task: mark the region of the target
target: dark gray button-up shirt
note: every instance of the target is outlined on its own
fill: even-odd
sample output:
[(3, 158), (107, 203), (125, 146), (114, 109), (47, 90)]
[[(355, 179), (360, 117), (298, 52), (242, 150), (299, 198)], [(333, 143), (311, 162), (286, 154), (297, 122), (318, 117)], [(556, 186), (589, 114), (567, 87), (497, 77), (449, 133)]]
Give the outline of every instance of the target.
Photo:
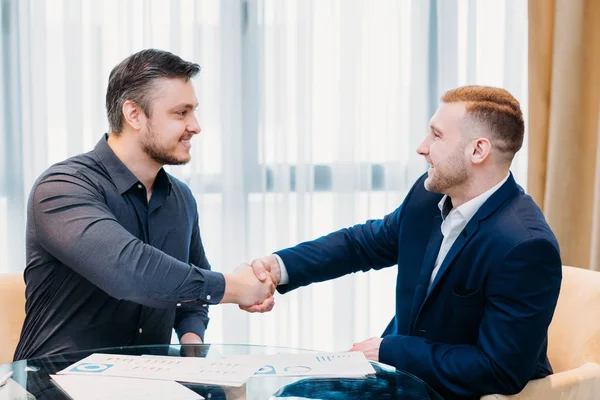
[(14, 359), (21, 359), (74, 350), (119, 346), (169, 343), (173, 326), (180, 336), (187, 332), (194, 332), (203, 338), (208, 321), (207, 304), (219, 304), (224, 294), (225, 282), (222, 274), (210, 271), (199, 233), (197, 206), (190, 190), (186, 185), (161, 169), (156, 178), (153, 193), (149, 204), (145, 188), (109, 147), (105, 134), (92, 151), (51, 166), (35, 183), (29, 197), (26, 248), (27, 264), (24, 275), (27, 286), (26, 318)]

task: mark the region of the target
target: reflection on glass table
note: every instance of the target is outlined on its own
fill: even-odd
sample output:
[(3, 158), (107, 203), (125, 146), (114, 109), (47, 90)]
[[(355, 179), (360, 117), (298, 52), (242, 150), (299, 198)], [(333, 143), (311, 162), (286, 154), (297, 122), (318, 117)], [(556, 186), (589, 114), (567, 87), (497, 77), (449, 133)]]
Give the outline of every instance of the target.
[[(263, 375), (250, 378), (242, 388), (188, 383), (182, 381), (183, 385), (210, 400), (227, 399), (265, 400), (270, 399), (381, 399), (408, 399), (412, 400), (423, 399), (441, 400), (440, 396), (421, 380), (409, 374), (378, 363), (372, 363), (377, 375), (364, 378), (326, 378), (282, 377)], [(14, 362), (9, 364), (0, 365), (0, 375), (13, 371), (12, 379), (24, 388), (39, 400), (52, 399), (69, 399), (51, 380), (49, 376), (94, 353), (133, 355), (156, 355), (165, 356), (218, 358), (236, 355), (264, 355), (317, 353), (311, 350), (277, 347), (242, 345), (162, 345), (158, 346), (144, 346), (109, 348), (67, 353)]]

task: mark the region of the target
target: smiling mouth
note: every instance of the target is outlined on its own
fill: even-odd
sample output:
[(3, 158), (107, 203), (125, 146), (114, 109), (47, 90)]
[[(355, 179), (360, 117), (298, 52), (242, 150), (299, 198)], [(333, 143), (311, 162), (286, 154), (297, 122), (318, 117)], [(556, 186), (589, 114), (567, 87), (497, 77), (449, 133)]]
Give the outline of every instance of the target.
[(185, 147), (190, 148), (191, 148), (191, 139), (181, 139), (180, 141)]

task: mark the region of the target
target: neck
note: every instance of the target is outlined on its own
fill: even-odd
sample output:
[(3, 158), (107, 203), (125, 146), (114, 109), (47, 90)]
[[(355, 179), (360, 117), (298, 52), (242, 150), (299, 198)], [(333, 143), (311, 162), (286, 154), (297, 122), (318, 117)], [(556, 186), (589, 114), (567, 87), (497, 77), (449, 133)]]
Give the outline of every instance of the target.
[(150, 198), (156, 176), (162, 166), (147, 155), (141, 148), (134, 135), (124, 132), (118, 136), (113, 133), (109, 133), (108, 144), (115, 154), (120, 160), (138, 179), (145, 187), (149, 198)]
[(458, 207), (480, 195), (486, 192), (501, 182), (505, 178), (508, 173), (508, 168), (506, 169), (498, 169), (481, 173), (473, 174), (469, 180), (462, 185), (451, 189), (446, 194), (450, 197), (454, 208)]

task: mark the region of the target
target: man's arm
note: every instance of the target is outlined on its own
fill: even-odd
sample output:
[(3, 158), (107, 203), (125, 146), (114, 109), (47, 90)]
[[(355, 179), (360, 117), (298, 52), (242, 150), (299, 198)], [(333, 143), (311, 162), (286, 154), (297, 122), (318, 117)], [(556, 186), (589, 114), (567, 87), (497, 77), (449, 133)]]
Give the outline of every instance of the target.
[[(274, 254), (253, 260), (251, 265), (257, 278), (262, 281), (269, 278), (273, 281), (279, 292), (283, 294), (298, 287), (335, 278), (353, 272), (360, 270), (366, 271), (372, 268), (378, 269), (396, 264), (397, 260), (397, 248), (399, 221), (402, 212), (400, 207), (382, 220), (367, 221), (367, 223), (338, 231), (313, 241), (300, 244), (292, 248), (279, 251)], [(273, 297), (269, 297), (261, 304), (239, 307), (244, 310), (250, 312), (270, 312), (275, 305)], [(291, 274), (288, 268), (288, 262), (293, 266)]]
[(337, 231), (312, 241), (302, 243), (294, 247), (275, 252), (283, 261), (290, 281), (286, 284), (278, 286), (277, 290), (282, 293), (313, 283), (333, 279), (351, 273), (373, 269), (379, 269), (397, 264), (398, 252), (398, 232), (402, 210), (402, 206), (379, 220), (370, 220), (365, 223)]
[(422, 338), (398, 335), (384, 337), (379, 352), (380, 361), (417, 376), (435, 387), (443, 387), (460, 396), (475, 397), (491, 393), (510, 394), (518, 393), (534, 375), (539, 353), (542, 349), (558, 298), (561, 279), (561, 261), (557, 250), (548, 240), (530, 239), (515, 246), (495, 268), (490, 272), (485, 290), (486, 303), (477, 345), (451, 345), (432, 342)]
[[(174, 327), (181, 343), (186, 344), (196, 344), (204, 342), (204, 334), (209, 322), (208, 311), (208, 306), (204, 307), (187, 307), (184, 302), (182, 305), (177, 307)], [(205, 254), (200, 234), (198, 213), (196, 212), (190, 246), (189, 261), (193, 264), (204, 270), (211, 270), (210, 265)]]
[(199, 301), (209, 304), (228, 302), (250, 305), (263, 300), (269, 296), (272, 288), (270, 280), (261, 283), (256, 279), (252, 280), (247, 270), (239, 269), (234, 273), (226, 275), (202, 269), (190, 264), (184, 263), (141, 241), (121, 226), (104, 201), (102, 193), (85, 177), (79, 174), (54, 173), (46, 177), (35, 187), (30, 199), (31, 203), (34, 234), (42, 247), (64, 264), (116, 299), (132, 301), (144, 305), (157, 308), (172, 307), (175, 303)]
[[(279, 251), (272, 255), (253, 260), (252, 267), (257, 277), (262, 281), (269, 276), (278, 287), (277, 290), (282, 294), (294, 289), (311, 283), (323, 281), (361, 270), (379, 269), (396, 264), (398, 256), (398, 237), (403, 210), (402, 205), (393, 212), (380, 220), (371, 220), (366, 223), (332, 233), (316, 240), (300, 244), (294, 247)], [(248, 312), (263, 312), (270, 311), (274, 305), (274, 299), (271, 297), (261, 304), (248, 307), (240, 307)], [(422, 186), (427, 174), (423, 174), (413, 185), (404, 200), (403, 204), (409, 200), (416, 187)], [(287, 277), (285, 282), (281, 284), (281, 277)]]

